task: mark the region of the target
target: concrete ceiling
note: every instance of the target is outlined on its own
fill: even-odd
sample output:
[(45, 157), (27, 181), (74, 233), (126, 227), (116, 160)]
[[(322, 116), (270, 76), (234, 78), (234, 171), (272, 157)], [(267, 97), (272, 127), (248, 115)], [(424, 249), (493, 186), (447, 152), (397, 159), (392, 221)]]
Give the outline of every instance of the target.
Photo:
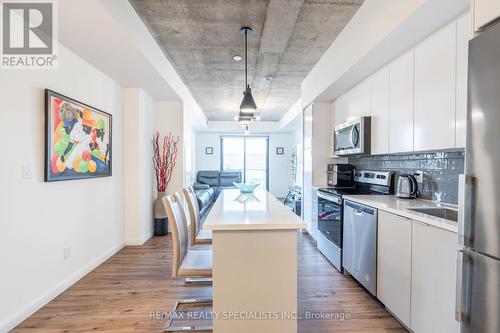
[[(239, 32), (241, 26), (250, 26), (255, 31), (249, 38), (249, 81), (255, 100), (264, 120), (279, 120), (297, 100), (300, 96), (301, 82), (362, 4), (364, 0), (142, 0), (130, 0), (140, 16), (166, 55), (176, 68), (205, 112), (209, 120), (232, 120), (239, 107), (244, 87), (244, 61), (237, 62), (232, 59), (232, 55), (243, 55), (244, 41)], [(271, 81), (265, 78), (272, 75)]]

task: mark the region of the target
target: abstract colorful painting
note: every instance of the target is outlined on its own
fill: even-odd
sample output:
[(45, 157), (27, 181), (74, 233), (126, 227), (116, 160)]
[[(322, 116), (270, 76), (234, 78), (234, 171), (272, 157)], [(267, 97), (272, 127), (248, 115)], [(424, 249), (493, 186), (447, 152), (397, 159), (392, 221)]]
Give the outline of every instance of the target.
[(80, 102), (62, 95), (50, 90), (46, 89), (45, 93), (46, 109), (45, 166), (45, 182), (111, 176), (111, 161), (112, 115)]

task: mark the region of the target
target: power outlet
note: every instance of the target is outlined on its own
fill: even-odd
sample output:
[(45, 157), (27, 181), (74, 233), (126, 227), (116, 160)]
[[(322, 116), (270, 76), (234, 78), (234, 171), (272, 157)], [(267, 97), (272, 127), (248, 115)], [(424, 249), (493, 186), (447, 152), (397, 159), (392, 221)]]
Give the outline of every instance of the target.
[(424, 178), (424, 171), (420, 170), (419, 170), (415, 172), (415, 177), (418, 183), (422, 183)]
[(69, 247), (64, 247), (64, 259), (66, 260), (70, 258), (71, 256), (71, 247), (67, 246)]

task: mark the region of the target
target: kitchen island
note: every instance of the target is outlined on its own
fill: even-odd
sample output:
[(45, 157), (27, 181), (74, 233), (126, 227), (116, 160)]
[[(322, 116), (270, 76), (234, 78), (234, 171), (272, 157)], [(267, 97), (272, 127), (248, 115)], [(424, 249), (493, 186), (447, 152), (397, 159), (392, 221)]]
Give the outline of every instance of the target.
[(237, 189), (225, 189), (219, 196), (206, 219), (202, 229), (212, 230), (213, 240), (213, 325), (215, 333), (277, 332), (297, 332), (297, 230), (305, 227), (303, 221), (267, 191), (257, 190), (252, 194), (241, 194)]

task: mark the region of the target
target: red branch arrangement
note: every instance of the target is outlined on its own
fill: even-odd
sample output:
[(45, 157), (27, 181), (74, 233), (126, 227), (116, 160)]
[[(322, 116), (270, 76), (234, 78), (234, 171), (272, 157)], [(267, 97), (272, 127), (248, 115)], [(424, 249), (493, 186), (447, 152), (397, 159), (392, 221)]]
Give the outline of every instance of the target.
[(153, 138), (153, 161), (155, 172), (158, 192), (165, 192), (171, 179), (174, 167), (175, 168), (178, 149), (179, 136), (175, 139), (171, 133), (163, 138), (163, 144), (160, 148), (160, 135), (157, 131)]

